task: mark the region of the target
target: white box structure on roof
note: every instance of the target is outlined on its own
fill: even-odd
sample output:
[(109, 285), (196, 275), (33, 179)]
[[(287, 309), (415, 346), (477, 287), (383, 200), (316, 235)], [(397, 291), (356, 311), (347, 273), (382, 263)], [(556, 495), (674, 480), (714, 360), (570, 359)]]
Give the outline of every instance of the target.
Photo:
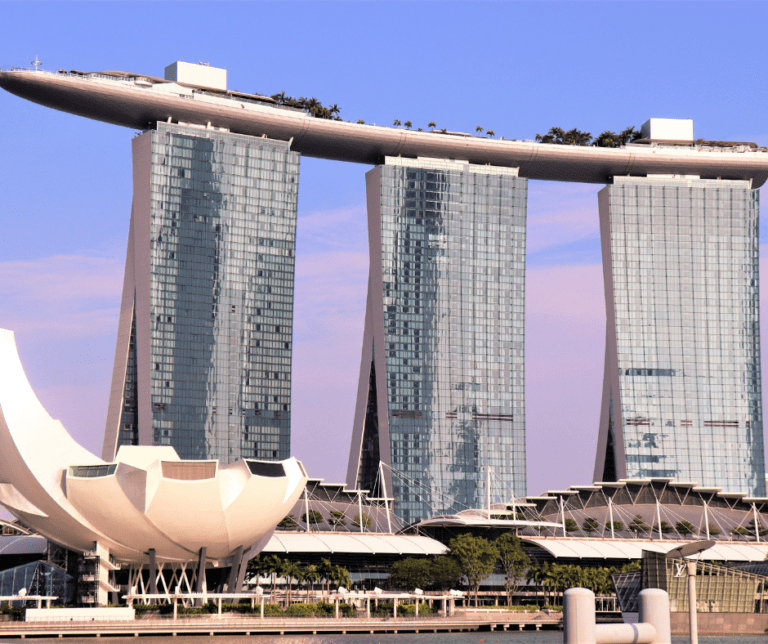
[(164, 79), (172, 81), (197, 85), (227, 91), (227, 73), (226, 69), (212, 67), (204, 63), (193, 64), (184, 62), (176, 61), (165, 68)]
[(693, 142), (694, 138), (693, 131), (693, 119), (679, 119), (651, 118), (641, 125), (641, 134), (643, 139), (648, 139), (666, 141)]

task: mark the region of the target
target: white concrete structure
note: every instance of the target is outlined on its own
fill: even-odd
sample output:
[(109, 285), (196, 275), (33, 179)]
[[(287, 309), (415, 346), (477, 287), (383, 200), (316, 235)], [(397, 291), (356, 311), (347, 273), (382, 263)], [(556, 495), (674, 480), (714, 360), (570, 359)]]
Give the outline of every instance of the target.
[(641, 125), (641, 135), (643, 139), (649, 139), (659, 141), (692, 143), (694, 139), (693, 119), (683, 119), (651, 118)]
[(177, 61), (165, 67), (164, 74), (165, 80), (171, 81), (183, 84), (188, 84), (226, 91), (227, 87), (227, 69), (212, 67), (205, 63), (195, 64)]
[(258, 552), (268, 541), (277, 523), (286, 515), (300, 497), (307, 479), (303, 466), (295, 459), (276, 462), (241, 460), (223, 467), (216, 461), (181, 461), (172, 447), (123, 447), (112, 464), (105, 462), (78, 445), (59, 422), (50, 417), (36, 397), (24, 373), (12, 331), (0, 330), (0, 503), (21, 520), (55, 542), (81, 552), (97, 552), (103, 562), (111, 558), (126, 563), (187, 562), (206, 558), (220, 561), (230, 558), (239, 565), (245, 551)]

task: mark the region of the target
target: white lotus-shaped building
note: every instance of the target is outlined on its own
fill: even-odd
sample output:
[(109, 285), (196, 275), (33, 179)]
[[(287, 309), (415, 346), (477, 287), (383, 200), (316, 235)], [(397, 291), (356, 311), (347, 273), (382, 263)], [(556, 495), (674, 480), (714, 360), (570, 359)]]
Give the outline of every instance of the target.
[(243, 460), (221, 467), (218, 461), (181, 461), (172, 447), (121, 447), (114, 462), (105, 462), (75, 443), (60, 422), (51, 418), (36, 397), (26, 377), (18, 355), (13, 332), (0, 329), (0, 503), (23, 522), (55, 542), (77, 551), (106, 550), (117, 562), (145, 563), (151, 550), (158, 561), (187, 562), (196, 559), (203, 548), (208, 559), (223, 560), (266, 543), (277, 524), (297, 502), (308, 478), (301, 463), (294, 458), (279, 462)]

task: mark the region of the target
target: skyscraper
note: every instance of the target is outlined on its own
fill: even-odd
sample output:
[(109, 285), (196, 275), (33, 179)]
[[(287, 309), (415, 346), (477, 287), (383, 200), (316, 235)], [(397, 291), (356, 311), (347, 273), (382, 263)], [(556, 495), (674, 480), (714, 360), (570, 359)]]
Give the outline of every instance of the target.
[(172, 445), (183, 459), (220, 459), (224, 464), (242, 457), (286, 459), (290, 450), (291, 372), (295, 244), (299, 159), (286, 142), (235, 134), (214, 127), (159, 123), (133, 140), (133, 200), (118, 337), (103, 454), (109, 461), (122, 444)]
[(759, 314), (758, 191), (751, 189), (748, 181), (702, 180), (695, 178), (616, 178), (598, 193), (607, 313), (605, 371), (595, 481), (609, 481), (623, 478), (668, 477), (755, 496), (765, 496), (765, 474), (761, 388)]
[[(492, 494), (495, 499), (526, 494), (524, 372), (525, 239), (527, 180), (517, 176), (517, 170), (449, 161), (385, 157), (385, 162), (366, 174), (370, 249), (370, 273), (362, 360), (347, 485), (395, 495), (397, 515), (407, 523), (433, 514), (483, 505), (485, 498), (486, 467), (493, 468)], [(388, 489), (380, 490), (377, 480), (381, 460)]]

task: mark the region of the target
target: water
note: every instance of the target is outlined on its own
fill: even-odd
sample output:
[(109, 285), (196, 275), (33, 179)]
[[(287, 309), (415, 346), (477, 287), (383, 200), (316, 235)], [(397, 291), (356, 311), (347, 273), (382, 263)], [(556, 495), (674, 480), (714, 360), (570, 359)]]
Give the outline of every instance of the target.
[[(272, 635), (203, 637), (199, 636), (182, 637), (142, 637), (138, 639), (141, 644), (170, 644), (174, 641), (184, 644), (204, 644), (211, 642), (218, 644), (264, 644), (268, 642), (278, 644), (403, 644), (407, 643), (420, 644), (563, 644), (563, 635), (561, 631), (536, 632), (486, 632), (478, 632), (423, 634), (416, 633), (369, 635), (357, 634), (343, 635), (320, 635), (276, 636)], [(766, 635), (748, 635), (740, 636), (730, 635), (728, 636), (699, 636), (700, 644), (766, 644)], [(66, 638), (68, 644), (94, 644), (100, 641), (106, 644), (136, 644), (137, 638), (107, 637), (98, 640), (92, 636), (87, 638)], [(673, 636), (671, 644), (689, 644), (688, 636)], [(25, 639), (26, 643), (51, 644), (57, 640), (50, 639)], [(0, 643), (19, 644), (20, 640), (0, 639)]]

